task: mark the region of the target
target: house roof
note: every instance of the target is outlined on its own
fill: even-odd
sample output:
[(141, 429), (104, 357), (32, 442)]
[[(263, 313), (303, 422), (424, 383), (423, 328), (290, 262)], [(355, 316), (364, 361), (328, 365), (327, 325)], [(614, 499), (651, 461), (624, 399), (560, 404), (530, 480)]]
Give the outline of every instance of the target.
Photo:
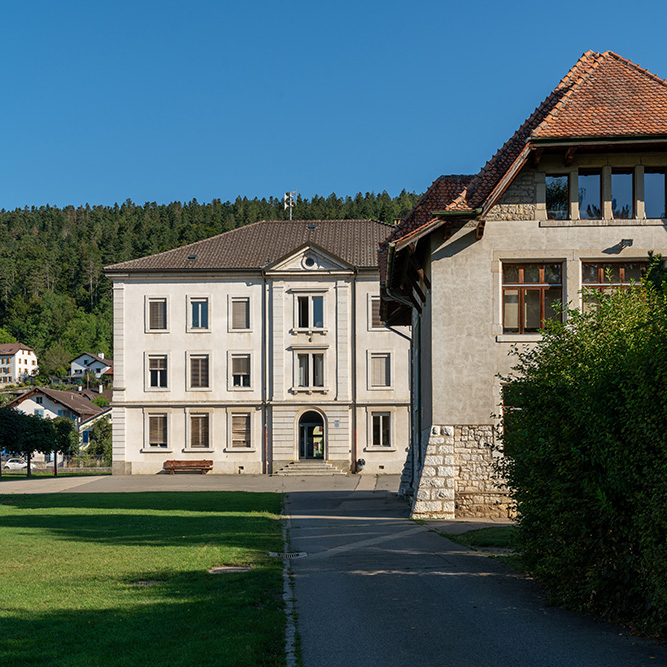
[(97, 361), (109, 367), (113, 367), (113, 359), (106, 357), (101, 357), (96, 354), (85, 352), (80, 354), (69, 362), (72, 363), (77, 360), (84, 356), (89, 356), (95, 361)]
[(9, 356), (15, 355), (19, 350), (23, 350), (35, 352), (31, 348), (21, 343), (6, 343), (4, 344), (0, 344), (0, 355)]
[[(550, 94), (474, 177), (460, 177), (458, 192), (452, 192), (456, 187), (455, 177), (444, 176), (437, 180), (422, 199), (393, 232), (390, 240), (402, 239), (434, 218), (428, 214), (434, 210), (469, 212), (488, 205), (494, 194), (502, 194), (503, 181), (512, 170), (516, 174), (532, 150), (545, 143), (570, 141), (581, 142), (604, 139), (610, 142), (626, 139), (667, 138), (667, 83), (647, 70), (610, 51), (602, 53), (587, 51)], [(443, 205), (436, 209), (428, 193), (443, 179), (447, 182), (443, 189)]]
[(151, 256), (112, 265), (104, 269), (109, 272), (135, 272), (202, 270), (258, 270), (283, 257), (305, 243), (312, 243), (353, 266), (368, 268), (378, 267), (377, 248), (391, 233), (394, 226), (368, 219), (362, 220), (321, 220), (265, 221), (250, 224), (186, 246)]
[(85, 418), (98, 414), (102, 409), (74, 391), (69, 391), (57, 390), (46, 387), (35, 387), (7, 404), (6, 407), (14, 407), (18, 405), (35, 394), (40, 393), (46, 396), (55, 402), (59, 403), (79, 416)]

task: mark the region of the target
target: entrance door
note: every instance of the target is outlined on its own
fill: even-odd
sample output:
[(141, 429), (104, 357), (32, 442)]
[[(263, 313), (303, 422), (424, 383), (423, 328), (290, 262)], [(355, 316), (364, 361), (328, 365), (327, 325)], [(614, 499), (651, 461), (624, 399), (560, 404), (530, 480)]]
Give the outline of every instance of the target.
[(314, 411), (311, 411), (304, 414), (299, 421), (299, 459), (324, 459), (324, 425), (322, 416)]

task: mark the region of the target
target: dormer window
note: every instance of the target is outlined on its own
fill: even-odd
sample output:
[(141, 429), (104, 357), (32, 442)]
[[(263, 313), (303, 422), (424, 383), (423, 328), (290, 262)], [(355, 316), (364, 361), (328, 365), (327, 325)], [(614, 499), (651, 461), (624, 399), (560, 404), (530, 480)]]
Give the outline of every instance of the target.
[(564, 220), (570, 218), (569, 195), (569, 176), (566, 174), (546, 174), (546, 202), (547, 218), (550, 220)]
[(579, 215), (581, 219), (601, 219), (601, 169), (580, 169), (578, 176), (578, 189)]
[(665, 182), (667, 169), (663, 168), (647, 168), (645, 169), (644, 180), (645, 214), (647, 218), (659, 219), (667, 217), (666, 212), (666, 191)]
[(614, 219), (631, 219), (635, 217), (634, 204), (634, 178), (632, 169), (612, 169), (611, 180), (611, 193), (612, 215)]

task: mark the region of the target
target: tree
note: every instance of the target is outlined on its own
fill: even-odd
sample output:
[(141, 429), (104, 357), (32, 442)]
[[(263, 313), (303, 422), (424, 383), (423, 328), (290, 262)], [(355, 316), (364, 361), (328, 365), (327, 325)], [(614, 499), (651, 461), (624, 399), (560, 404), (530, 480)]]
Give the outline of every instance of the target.
[(93, 456), (102, 457), (103, 465), (111, 466), (112, 458), (112, 426), (109, 418), (103, 417), (95, 422), (93, 426), (90, 442), (86, 451)]
[(56, 445), (56, 432), (52, 422), (33, 415), (25, 415), (8, 408), (0, 408), (0, 438), (4, 444), (5, 449), (13, 453), (21, 454), (25, 456), (28, 464), (27, 475), (31, 477), (31, 459), (35, 452), (48, 453), (53, 452)]

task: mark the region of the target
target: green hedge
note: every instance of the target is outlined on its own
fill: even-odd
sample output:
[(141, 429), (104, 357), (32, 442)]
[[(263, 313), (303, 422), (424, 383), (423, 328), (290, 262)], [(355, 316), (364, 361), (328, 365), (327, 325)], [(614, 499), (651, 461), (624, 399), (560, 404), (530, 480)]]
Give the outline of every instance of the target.
[(513, 378), (509, 378), (504, 390), (505, 409), (503, 419), (505, 457), (500, 465), (515, 498), (519, 514), (518, 542), (528, 568), (543, 582), (556, 601), (578, 609), (587, 609), (658, 635), (667, 636), (667, 301), (663, 291), (650, 285), (598, 296), (598, 307), (585, 314), (568, 310), (566, 324), (553, 323), (547, 329), (542, 342), (531, 350), (515, 351), (518, 361)]

